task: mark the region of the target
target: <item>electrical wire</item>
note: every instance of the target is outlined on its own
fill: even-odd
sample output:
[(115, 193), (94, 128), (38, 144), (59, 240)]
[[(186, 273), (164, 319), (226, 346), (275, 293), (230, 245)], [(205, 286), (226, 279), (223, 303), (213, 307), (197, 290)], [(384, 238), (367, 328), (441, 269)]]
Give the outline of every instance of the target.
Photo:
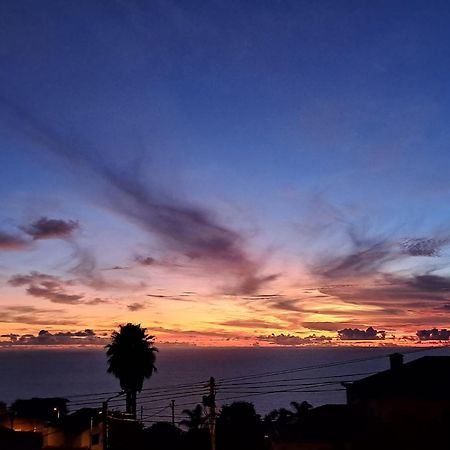
[[(258, 378), (274, 377), (276, 376), (304, 371), (316, 370), (344, 365), (354, 364), (373, 360), (386, 358), (389, 354), (384, 354), (371, 357), (353, 359), (342, 361), (338, 361), (330, 363), (318, 364), (282, 370), (256, 373), (248, 375), (221, 378), (217, 379), (217, 385), (220, 386), (226, 384), (230, 384), (234, 381), (243, 381)], [(203, 387), (207, 386), (207, 381), (203, 380), (190, 383), (185, 383), (169, 385), (151, 388), (144, 388), (141, 392), (153, 394), (171, 392), (188, 388)], [(116, 391), (111, 391), (107, 392), (67, 395), (62, 397), (69, 399), (79, 399), (69, 405), (91, 404), (94, 402), (101, 402), (107, 400), (103, 397), (119, 393)], [(404, 351), (403, 354), (407, 355), (415, 353), (445, 348), (445, 346), (433, 346), (435, 347), (418, 348), (408, 351)], [(270, 381), (259, 380), (257, 383), (269, 383)], [(321, 377), (312, 377), (316, 379)]]
[[(222, 399), (222, 401), (238, 398), (252, 397), (258, 395), (269, 395), (286, 392), (314, 392), (318, 393), (342, 391), (346, 389), (322, 389), (348, 381), (355, 381), (354, 377), (370, 375), (377, 372), (359, 372), (340, 375), (316, 376), (293, 378), (272, 379), (274, 378), (304, 371), (318, 370), (346, 365), (354, 364), (386, 358), (389, 354), (374, 356), (299, 367), (275, 371), (255, 373), (252, 374), (218, 379), (216, 387), (218, 398), (221, 393), (239, 395)], [(196, 381), (198, 382), (168, 385), (152, 388), (143, 389), (137, 403), (141, 406), (151, 403), (159, 403), (176, 399), (207, 395), (208, 381)], [(69, 403), (69, 407), (76, 406), (88, 406), (105, 401), (104, 395), (117, 394), (117, 392), (103, 392), (69, 396), (66, 398), (79, 399)], [(444, 348), (442, 346), (418, 348), (403, 353), (404, 355)], [(116, 398), (108, 402), (112, 408), (119, 408), (124, 406), (124, 399)], [(201, 404), (201, 401), (184, 403), (176, 406), (187, 406)], [(149, 411), (160, 408), (160, 405), (154, 408), (145, 406), (145, 410)], [(312, 383), (296, 383), (300, 381), (308, 380), (317, 380)], [(273, 378), (269, 380), (263, 380), (259, 378)]]
[(232, 383), (217, 383), (216, 387), (221, 388), (231, 386), (254, 385), (270, 384), (274, 382), (285, 382), (296, 381), (311, 380), (324, 379), (345, 378), (350, 377), (371, 375), (378, 372), (374, 371), (369, 372), (355, 373), (338, 375), (318, 376), (309, 377), (293, 378), (288, 378), (276, 380), (265, 380), (248, 382)]
[[(388, 357), (390, 353), (370, 357), (350, 359), (351, 360), (337, 361), (333, 362), (300, 367), (275, 371), (256, 373), (250, 375), (222, 378), (216, 380), (220, 383), (225, 383), (230, 381), (243, 380), (265, 377), (268, 377), (304, 371), (314, 370), (339, 366), (360, 363)], [(441, 345), (436, 347), (431, 347), (416, 349), (407, 352), (403, 352), (404, 355), (443, 348)]]

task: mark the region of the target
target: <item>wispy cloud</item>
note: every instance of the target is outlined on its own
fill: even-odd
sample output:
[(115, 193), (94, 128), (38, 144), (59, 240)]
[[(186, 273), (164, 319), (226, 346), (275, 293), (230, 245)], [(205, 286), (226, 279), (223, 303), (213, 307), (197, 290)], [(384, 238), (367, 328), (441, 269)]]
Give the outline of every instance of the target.
[(450, 278), (444, 276), (429, 274), (419, 274), (408, 276), (399, 276), (384, 274), (376, 281), (358, 284), (340, 285), (332, 285), (320, 288), (321, 292), (331, 296), (337, 297), (345, 301), (356, 304), (363, 304), (381, 306), (387, 308), (387, 313), (392, 314), (391, 308), (405, 309), (409, 306), (414, 307), (419, 303), (430, 308), (435, 308), (439, 305), (444, 306), (450, 299)]
[(69, 304), (76, 304), (85, 296), (83, 295), (66, 293), (66, 288), (73, 285), (73, 280), (62, 280), (61, 278), (54, 276), (37, 272), (32, 272), (27, 275), (15, 275), (8, 280), (8, 283), (12, 286), (27, 286), (26, 291), (28, 295), (47, 299), (54, 303)]
[(94, 173), (97, 180), (101, 180), (106, 191), (105, 200), (108, 207), (139, 227), (153, 238), (157, 238), (166, 251), (183, 256), (187, 261), (201, 266), (201, 271), (215, 277), (221, 274), (234, 278), (233, 285), (226, 288), (237, 293), (245, 293), (254, 292), (264, 285), (274, 280), (277, 275), (262, 275), (262, 263), (251, 257), (246, 249), (246, 242), (243, 236), (222, 223), (213, 212), (183, 199), (168, 195), (156, 185), (140, 180), (136, 170), (117, 169), (93, 148), (78, 138), (68, 139), (49, 124), (44, 122), (34, 113), (18, 106), (15, 102), (3, 97), (0, 101), (10, 120), (21, 133), (25, 133), (30, 140), (41, 148), (81, 168), (86, 172)]
[(318, 260), (320, 261), (311, 269), (314, 275), (319, 276), (325, 279), (343, 279), (360, 278), (368, 275), (372, 275), (380, 270), (386, 263), (404, 256), (397, 243), (391, 241), (389, 237), (381, 236), (377, 236), (371, 237), (360, 231), (355, 226), (347, 224), (344, 228), (347, 244), (344, 251), (336, 255), (329, 253)]
[(270, 329), (279, 328), (278, 324), (263, 320), (257, 319), (236, 319), (234, 320), (229, 320), (221, 322), (216, 323), (216, 325), (224, 326), (228, 327), (245, 328), (261, 329), (266, 328)]
[(97, 290), (109, 290), (107, 289), (134, 291), (142, 289), (146, 287), (146, 283), (142, 281), (136, 282), (131, 282), (115, 276), (107, 276), (109, 271), (119, 271), (125, 268), (118, 266), (109, 270), (99, 269), (96, 256), (92, 250), (88, 248), (80, 246), (76, 242), (72, 242), (74, 250), (71, 258), (76, 263), (71, 267), (69, 271), (76, 281), (81, 284)]
[(44, 326), (59, 325), (63, 326), (66, 325), (77, 325), (79, 321), (75, 318), (65, 316), (65, 311), (61, 309), (39, 308), (33, 306), (23, 305), (15, 305), (13, 306), (5, 306), (0, 309), (0, 322), (11, 323), (18, 323), (30, 325), (40, 325)]
[(107, 304), (112, 302), (108, 299), (105, 299), (97, 297), (94, 298), (86, 301), (85, 300), (84, 304), (94, 306), (101, 304)]
[(30, 244), (29, 240), (23, 237), (16, 234), (12, 234), (0, 231), (0, 251), (6, 251), (23, 250), (29, 248)]

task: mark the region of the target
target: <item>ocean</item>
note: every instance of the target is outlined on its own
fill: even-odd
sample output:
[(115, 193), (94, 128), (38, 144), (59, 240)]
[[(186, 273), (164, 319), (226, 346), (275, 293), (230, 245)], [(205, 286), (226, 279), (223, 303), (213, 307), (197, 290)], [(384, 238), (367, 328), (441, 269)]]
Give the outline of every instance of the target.
[[(171, 413), (169, 406), (171, 399), (175, 400), (175, 412), (177, 421), (183, 418), (182, 410), (193, 408), (207, 391), (209, 377), (215, 377), (217, 385), (217, 404), (223, 404), (242, 400), (251, 401), (259, 414), (263, 415), (276, 408), (289, 407), (291, 401), (306, 401), (315, 406), (330, 403), (345, 403), (345, 391), (340, 382), (354, 380), (374, 372), (389, 369), (388, 355), (396, 350), (405, 354), (405, 362), (426, 355), (450, 355), (450, 348), (433, 349), (391, 348), (373, 348), (351, 347), (329, 348), (185, 348), (163, 347), (157, 355), (157, 372), (146, 382), (138, 401), (138, 411), (148, 423), (169, 418)], [(69, 407), (71, 411), (87, 406), (99, 407), (103, 401), (121, 390), (117, 379), (106, 372), (106, 359), (103, 349), (30, 350), (0, 350), (0, 400), (9, 404), (19, 398), (24, 399), (34, 397), (65, 397), (70, 400)], [(109, 401), (111, 409), (122, 409), (124, 400), (120, 397)]]

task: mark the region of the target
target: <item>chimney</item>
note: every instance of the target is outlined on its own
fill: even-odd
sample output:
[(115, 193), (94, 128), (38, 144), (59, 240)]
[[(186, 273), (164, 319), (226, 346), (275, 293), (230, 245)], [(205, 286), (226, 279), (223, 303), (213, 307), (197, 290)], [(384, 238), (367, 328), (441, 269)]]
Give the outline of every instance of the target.
[(390, 363), (390, 369), (392, 370), (396, 370), (400, 369), (403, 365), (403, 354), (399, 353), (394, 353), (389, 355)]

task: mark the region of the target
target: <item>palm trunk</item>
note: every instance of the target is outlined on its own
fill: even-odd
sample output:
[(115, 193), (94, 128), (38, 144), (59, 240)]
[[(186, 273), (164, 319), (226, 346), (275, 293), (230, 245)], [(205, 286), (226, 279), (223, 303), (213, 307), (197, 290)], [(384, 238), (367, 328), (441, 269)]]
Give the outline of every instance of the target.
[(126, 395), (126, 412), (136, 418), (136, 391), (127, 390)]

